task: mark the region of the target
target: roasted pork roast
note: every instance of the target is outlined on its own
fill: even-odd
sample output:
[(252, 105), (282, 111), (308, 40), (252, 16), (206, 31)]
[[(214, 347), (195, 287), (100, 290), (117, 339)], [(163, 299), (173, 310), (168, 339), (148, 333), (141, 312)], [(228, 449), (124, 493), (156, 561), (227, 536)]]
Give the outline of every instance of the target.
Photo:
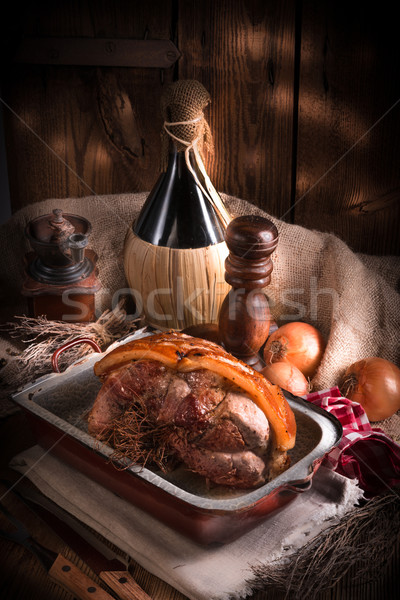
[(164, 440), (170, 452), (189, 469), (218, 484), (243, 488), (255, 487), (274, 477), (289, 466), (287, 451), (294, 445), (296, 432), (294, 416), (280, 389), (267, 381), (263, 376), (229, 354), (216, 344), (178, 333), (166, 333), (143, 338), (121, 346), (111, 352), (95, 365), (95, 373), (104, 381), (88, 417), (89, 432), (100, 439), (106, 438), (116, 421), (120, 421), (132, 406), (139, 406), (146, 415), (147, 420), (156, 426), (164, 426)]

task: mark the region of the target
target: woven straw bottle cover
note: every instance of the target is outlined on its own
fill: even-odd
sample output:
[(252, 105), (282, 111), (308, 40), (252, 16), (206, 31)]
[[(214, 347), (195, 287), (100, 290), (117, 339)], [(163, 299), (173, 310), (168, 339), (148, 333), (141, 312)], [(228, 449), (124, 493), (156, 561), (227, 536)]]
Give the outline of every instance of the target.
[(203, 111), (210, 101), (210, 95), (199, 82), (192, 80), (182, 80), (174, 83), (167, 88), (161, 99), (161, 108), (164, 119), (162, 138), (161, 175), (148, 197), (138, 217), (128, 232), (125, 242), (124, 263), (126, 276), (137, 306), (149, 324), (161, 330), (178, 329), (203, 323), (216, 323), (222, 302), (229, 289), (224, 278), (224, 262), (228, 252), (225, 242), (225, 230), (231, 218), (208, 176), (202, 160), (202, 147), (212, 148), (212, 138)]

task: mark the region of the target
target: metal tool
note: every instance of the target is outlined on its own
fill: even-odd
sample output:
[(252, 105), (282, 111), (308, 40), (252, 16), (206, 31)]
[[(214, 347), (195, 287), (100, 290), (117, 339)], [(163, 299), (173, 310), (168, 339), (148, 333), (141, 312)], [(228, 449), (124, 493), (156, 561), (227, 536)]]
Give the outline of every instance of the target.
[(15, 484), (2, 481), (14, 493), (62, 539), (100, 578), (112, 590), (118, 595), (121, 600), (152, 600), (136, 582), (128, 570), (127, 561), (103, 542), (78, 520), (48, 498), (37, 489), (19, 482)]
[(82, 600), (114, 600), (104, 589), (100, 587), (77, 567), (63, 556), (45, 547), (32, 537), (30, 533), (21, 522), (8, 512), (9, 511), (0, 503), (0, 511), (16, 529), (12, 533), (0, 530), (0, 536), (23, 546), (35, 555), (41, 563), (52, 579), (66, 588), (78, 598)]

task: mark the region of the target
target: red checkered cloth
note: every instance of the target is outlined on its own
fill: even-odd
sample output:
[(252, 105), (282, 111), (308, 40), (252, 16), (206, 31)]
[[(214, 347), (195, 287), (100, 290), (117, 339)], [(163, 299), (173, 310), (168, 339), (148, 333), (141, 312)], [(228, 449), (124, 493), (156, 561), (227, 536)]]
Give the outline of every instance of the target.
[(348, 478), (357, 479), (359, 485), (367, 499), (400, 486), (400, 446), (387, 436), (383, 430), (372, 427), (362, 406), (342, 396), (338, 388), (334, 387), (328, 390), (308, 394), (305, 399), (333, 414), (341, 422), (343, 429), (343, 436), (339, 444), (326, 454), (323, 464)]

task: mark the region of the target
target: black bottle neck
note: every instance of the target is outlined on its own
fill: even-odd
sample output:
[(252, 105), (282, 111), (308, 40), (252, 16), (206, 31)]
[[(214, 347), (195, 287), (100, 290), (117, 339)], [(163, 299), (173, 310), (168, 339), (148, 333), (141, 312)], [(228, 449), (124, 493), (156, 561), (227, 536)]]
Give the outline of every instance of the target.
[(170, 151), (167, 171), (161, 175), (149, 195), (133, 227), (133, 231), (143, 240), (155, 245), (173, 248), (196, 248), (209, 246), (224, 241), (225, 227), (213, 205), (204, 190), (203, 180), (201, 174), (197, 173), (197, 165), (189, 150), (189, 157), (192, 168), (196, 173), (194, 177), (186, 162), (185, 152), (178, 152), (174, 144)]

